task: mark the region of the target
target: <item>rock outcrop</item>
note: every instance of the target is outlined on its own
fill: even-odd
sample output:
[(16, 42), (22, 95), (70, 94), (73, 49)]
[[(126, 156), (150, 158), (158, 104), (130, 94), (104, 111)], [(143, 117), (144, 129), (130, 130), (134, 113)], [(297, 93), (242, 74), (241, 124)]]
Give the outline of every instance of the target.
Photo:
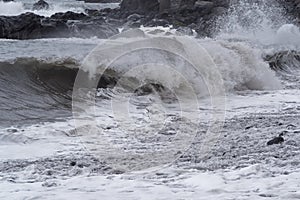
[[(120, 5), (120, 8), (112, 9), (107, 8), (102, 10), (86, 10), (86, 14), (80, 14), (71, 12), (63, 13), (57, 13), (50, 17), (44, 17), (29, 13), (23, 14), (19, 16), (0, 16), (0, 38), (23, 39), (50, 37), (84, 37), (97, 36), (101, 38), (105, 38), (117, 33), (118, 28), (122, 28), (127, 29), (140, 27), (141, 25), (153, 27), (158, 26), (167, 26), (171, 25), (175, 28), (186, 33), (192, 33), (191, 29), (196, 30), (199, 36), (211, 36), (214, 26), (214, 20), (226, 13), (229, 7), (230, 0), (209, 0), (205, 1), (199, 0), (123, 0)], [(278, 0), (286, 8), (287, 12), (300, 20), (300, 0)], [(119, 0), (85, 0), (88, 1), (114, 2)], [(43, 0), (38, 1), (43, 2)]]
[(283, 134), (281, 134), (277, 137), (276, 137), (269, 141), (267, 143), (268, 146), (278, 144), (280, 144), (284, 142)]
[(0, 16), (0, 38), (15, 39), (28, 39), (45, 38), (68, 37), (89, 37), (96, 36), (100, 38), (106, 38), (118, 33), (117, 28), (104, 20), (103, 18), (93, 19), (83, 14), (79, 14), (71, 12), (65, 13), (57, 13), (50, 17), (44, 17), (31, 13), (27, 13), (17, 16)]
[[(123, 0), (119, 8), (115, 9), (91, 10), (86, 11), (87, 15), (70, 12), (64, 13), (57, 13), (49, 17), (44, 17), (29, 13), (23, 14), (19, 16), (0, 16), (0, 38), (21, 39), (27, 39), (49, 37), (84, 37), (97, 36), (101, 38), (105, 38), (117, 33), (118, 28), (123, 28), (127, 29), (140, 27), (141, 25), (153, 27), (156, 26), (167, 26), (171, 25), (179, 30), (184, 30), (183, 33), (192, 33), (191, 29), (196, 30), (200, 36), (207, 36), (211, 33), (212, 20), (225, 13), (228, 6), (228, 0), (213, 0), (209, 1), (183, 0)], [(44, 9), (49, 7), (44, 4), (44, 1), (40, 0), (34, 9)], [(110, 2), (116, 0), (107, 0)]]
[(120, 5), (121, 9), (121, 11), (125, 12), (129, 12), (133, 13), (133, 12), (137, 13), (141, 13), (146, 14), (150, 12), (158, 12), (159, 8), (159, 1), (157, 0), (123, 0)]

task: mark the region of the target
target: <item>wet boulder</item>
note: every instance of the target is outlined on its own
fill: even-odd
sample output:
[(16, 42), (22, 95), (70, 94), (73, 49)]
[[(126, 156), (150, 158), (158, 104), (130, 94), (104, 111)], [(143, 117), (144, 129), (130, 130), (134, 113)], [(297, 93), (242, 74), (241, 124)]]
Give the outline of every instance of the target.
[(43, 17), (36, 15), (32, 13), (25, 13), (18, 16), (0, 16), (0, 38), (13, 39), (29, 39), (40, 38), (41, 36), (41, 21)]
[(40, 0), (34, 4), (33, 5), (33, 10), (48, 10), (49, 9), (49, 5), (46, 1), (42, 0)]
[(159, 1), (157, 0), (147, 0), (149, 1), (141, 0), (123, 0), (120, 5), (121, 11), (124, 11), (134, 13), (141, 13), (146, 14), (152, 12), (158, 12), (159, 8)]
[(88, 16), (82, 13), (76, 13), (69, 11), (68, 12), (62, 13), (62, 12), (60, 13), (56, 13), (51, 16), (51, 19), (63, 20), (67, 21), (68, 20), (84, 20), (89, 18)]

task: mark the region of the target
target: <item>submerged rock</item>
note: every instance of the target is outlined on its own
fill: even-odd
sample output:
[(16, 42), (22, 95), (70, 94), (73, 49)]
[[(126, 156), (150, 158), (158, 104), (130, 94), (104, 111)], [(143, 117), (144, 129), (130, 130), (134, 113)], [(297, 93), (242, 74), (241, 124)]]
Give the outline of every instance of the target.
[(33, 5), (33, 10), (45, 10), (49, 9), (49, 5), (46, 1), (42, 0), (40, 0), (34, 4)]

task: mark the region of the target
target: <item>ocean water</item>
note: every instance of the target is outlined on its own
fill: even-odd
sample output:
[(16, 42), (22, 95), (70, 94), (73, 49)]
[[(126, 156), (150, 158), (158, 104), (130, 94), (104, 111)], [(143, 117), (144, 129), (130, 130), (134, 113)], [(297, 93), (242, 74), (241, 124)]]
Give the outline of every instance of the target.
[[(250, 199), (269, 197), (273, 199), (299, 199), (299, 162), (300, 148), (299, 144), (300, 88), (300, 30), (291, 19), (287, 19), (279, 5), (265, 1), (258, 3), (244, 0), (232, 4), (228, 16), (220, 18), (216, 24), (215, 36), (211, 38), (196, 38), (192, 36), (183, 36), (171, 27), (143, 27), (103, 40), (95, 38), (84, 39), (74, 38), (39, 39), (35, 40), (0, 40), (0, 185), (0, 198), (20, 199), (24, 198), (61, 199), (78, 198), (126, 199)], [(99, 8), (119, 5), (85, 4), (80, 1), (49, 1), (52, 7), (51, 11), (37, 11), (43, 15), (48, 16), (56, 12), (74, 11), (81, 12), (90, 6)], [(0, 2), (0, 15), (16, 15), (29, 11), (33, 2), (28, 0), (9, 3)], [(280, 133), (284, 133), (285, 144), (268, 147), (265, 143)]]

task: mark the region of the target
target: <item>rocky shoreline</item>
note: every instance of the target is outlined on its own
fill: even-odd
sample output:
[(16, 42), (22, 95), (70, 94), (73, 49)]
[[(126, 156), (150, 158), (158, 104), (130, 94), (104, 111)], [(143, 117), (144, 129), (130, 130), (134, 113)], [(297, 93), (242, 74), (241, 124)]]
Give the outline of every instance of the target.
[[(150, 1), (132, 0), (123, 0), (120, 5), (120, 8), (114, 9), (107, 8), (102, 10), (86, 10), (86, 14), (69, 12), (63, 13), (57, 13), (49, 17), (40, 16), (33, 13), (27, 13), (16, 16), (0, 16), (0, 38), (13, 39), (29, 39), (65, 37), (79, 37), (84, 38), (96, 36), (99, 38), (107, 38), (117, 33), (119, 28), (125, 29), (140, 27), (141, 25), (150, 27), (161, 26), (168, 26), (172, 25), (175, 28), (180, 30), (186, 34), (192, 34), (192, 29), (196, 31), (199, 36), (210, 36), (212, 32), (213, 22), (220, 16), (225, 15), (229, 7), (230, 0), (211, 0), (209, 1), (183, 0), (160, 1), (167, 3), (162, 6), (157, 0)], [(298, 17), (298, 23), (300, 16), (300, 0), (291, 0), (285, 1), (279, 0), (284, 6), (289, 14)], [(116, 2), (115, 0), (111, 1), (104, 0), (107, 2)]]

